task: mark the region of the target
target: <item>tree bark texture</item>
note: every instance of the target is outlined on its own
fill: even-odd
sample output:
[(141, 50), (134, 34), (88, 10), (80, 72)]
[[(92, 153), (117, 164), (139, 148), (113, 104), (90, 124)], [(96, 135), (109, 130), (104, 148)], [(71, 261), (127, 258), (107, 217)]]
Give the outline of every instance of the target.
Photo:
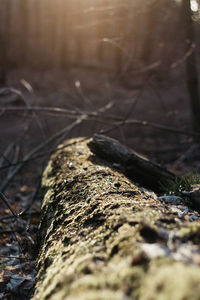
[(44, 195), (42, 207), (42, 217), (39, 232), (40, 249), (37, 261), (37, 275), (35, 292), (33, 299), (101, 300), (123, 300), (140, 299), (144, 300), (191, 299), (200, 299), (200, 251), (199, 247), (200, 235), (200, 216), (196, 212), (186, 209), (183, 203), (169, 204), (164, 201), (159, 200), (155, 194), (141, 189), (113, 167), (112, 163), (108, 163), (92, 154), (87, 145), (89, 140), (78, 138), (64, 142), (50, 160), (43, 176), (42, 186)]

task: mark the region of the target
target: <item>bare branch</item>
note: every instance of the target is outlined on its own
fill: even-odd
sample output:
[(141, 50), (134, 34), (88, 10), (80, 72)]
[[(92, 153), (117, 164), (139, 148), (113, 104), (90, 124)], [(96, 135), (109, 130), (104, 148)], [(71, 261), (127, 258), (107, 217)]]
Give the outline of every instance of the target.
[[(59, 137), (66, 133), (71, 131), (74, 128), (79, 125), (86, 119), (86, 115), (84, 115), (76, 119), (76, 121), (65, 127), (54, 135), (41, 144), (37, 146), (30, 152), (25, 156), (24, 160), (30, 159), (33, 155), (42, 149), (55, 140)], [(9, 175), (9, 176), (3, 184), (1, 185), (0, 190), (2, 192), (4, 192), (13, 178), (21, 169), (23, 165), (24, 164), (19, 164), (21, 165), (17, 165), (15, 169)]]
[[(73, 122), (54, 134), (54, 135), (47, 139), (42, 143), (37, 146), (24, 157), (23, 161), (26, 161), (32, 158), (32, 156), (44, 148), (51, 143), (65, 134), (69, 133), (72, 129), (80, 125), (83, 121), (87, 120), (88, 116), (87, 114), (82, 114), (81, 116), (77, 117), (77, 119)], [(0, 189), (1, 192), (4, 192), (15, 175), (20, 171), (24, 164), (24, 162), (21, 162), (20, 164), (16, 166), (12, 172), (10, 173), (8, 177), (1, 186)], [(98, 117), (98, 113), (102, 113), (111, 108), (113, 104), (114, 103), (110, 102), (103, 107), (102, 107), (93, 114)]]
[(16, 214), (11, 207), (8, 201), (8, 200), (2, 192), (0, 192), (0, 198), (1, 200), (7, 207), (11, 212), (16, 219), (17, 217), (17, 215)]

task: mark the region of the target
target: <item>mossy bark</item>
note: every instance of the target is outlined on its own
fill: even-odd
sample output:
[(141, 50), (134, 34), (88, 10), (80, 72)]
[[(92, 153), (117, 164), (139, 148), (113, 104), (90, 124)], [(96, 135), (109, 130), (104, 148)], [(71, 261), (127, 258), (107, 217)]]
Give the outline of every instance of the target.
[(42, 217), (39, 230), (41, 244), (37, 262), (38, 271), (35, 292), (33, 299), (41, 299), (117, 300), (141, 299), (145, 300), (168, 299), (200, 299), (200, 255), (199, 251), (200, 231), (199, 214), (189, 211), (184, 216), (179, 212), (185, 205), (173, 206), (160, 201), (153, 193), (145, 192), (110, 165), (92, 155), (87, 145), (87, 141), (80, 139), (74, 139), (64, 143), (56, 153), (52, 156), (44, 173), (42, 184), (44, 192), (44, 197), (42, 207)]

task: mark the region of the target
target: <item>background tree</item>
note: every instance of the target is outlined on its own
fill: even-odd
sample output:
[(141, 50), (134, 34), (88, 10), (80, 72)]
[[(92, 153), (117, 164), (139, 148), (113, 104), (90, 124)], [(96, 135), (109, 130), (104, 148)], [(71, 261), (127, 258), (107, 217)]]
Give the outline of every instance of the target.
[(20, 17), (21, 25), (21, 31), (23, 34), (21, 35), (20, 46), (21, 46), (20, 49), (22, 61), (26, 62), (28, 54), (27, 52), (29, 40), (29, 33), (28, 35), (29, 29), (29, 13), (28, 4), (26, 0), (21, 0), (20, 3), (20, 7), (21, 19)]
[(195, 30), (191, 8), (191, 1), (189, 0), (182, 0), (182, 14), (184, 19), (185, 27), (185, 35), (186, 53), (189, 53), (192, 47), (194, 47), (194, 49), (188, 57), (186, 61), (186, 79), (188, 90), (190, 97), (192, 116), (192, 121), (194, 130), (200, 131), (200, 102), (198, 72), (196, 59), (195, 46), (196, 42), (195, 35)]
[(152, 58), (153, 54), (153, 53), (155, 50), (155, 37), (157, 30), (158, 23), (158, 19), (161, 7), (164, 6), (162, 5), (164, 4), (157, 1), (153, 1), (147, 8), (148, 11), (146, 17), (146, 32), (144, 41), (144, 45), (143, 50), (141, 56), (142, 61), (146, 64), (149, 64)]

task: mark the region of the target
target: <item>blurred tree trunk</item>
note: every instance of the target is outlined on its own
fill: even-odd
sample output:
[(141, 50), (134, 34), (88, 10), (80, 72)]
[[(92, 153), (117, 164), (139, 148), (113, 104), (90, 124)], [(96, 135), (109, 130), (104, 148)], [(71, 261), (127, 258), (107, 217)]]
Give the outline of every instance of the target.
[(0, 46), (1, 44), (0, 49), (0, 87), (4, 86), (6, 83), (6, 79), (5, 58), (5, 41), (3, 36), (1, 34), (0, 36)]
[(33, 13), (35, 16), (35, 42), (37, 45), (36, 49), (34, 49), (34, 56), (35, 60), (34, 63), (35, 65), (37, 61), (37, 66), (41, 66), (42, 58), (41, 52), (42, 44), (42, 29), (41, 31), (42, 25), (42, 9), (42, 2), (38, 1), (40, 0), (35, 0), (34, 10)]
[(11, 8), (11, 2), (8, 0), (7, 0), (1, 8), (4, 10), (3, 22), (1, 23), (0, 40), (0, 86), (5, 86), (6, 82), (6, 70), (8, 66), (9, 62), (9, 54), (8, 56), (9, 51), (10, 31)]
[(69, 29), (69, 2), (67, 1), (65, 2), (63, 2), (62, 19), (62, 37), (61, 54), (61, 64), (63, 67), (67, 67), (68, 64), (67, 59), (68, 61), (67, 56), (68, 47), (69, 31), (68, 33)]
[(155, 40), (155, 35), (157, 31), (156, 29), (158, 25), (158, 19), (161, 6), (159, 6), (164, 4), (162, 3), (158, 3), (158, 1), (154, 1), (148, 8), (147, 14), (146, 29), (147, 27), (143, 50), (141, 57), (141, 59), (145, 64), (149, 64), (151, 61), (153, 54), (154, 49), (155, 51), (156, 46), (154, 42)]
[[(194, 130), (199, 131), (200, 131), (200, 101), (198, 85), (198, 72), (196, 58), (195, 54), (195, 50), (193, 50), (186, 60), (186, 78), (188, 90), (190, 97), (191, 108), (192, 116), (192, 121)], [(186, 53), (189, 53), (190, 49), (195, 46), (195, 32), (194, 23), (192, 17), (192, 12), (190, 6), (190, 0), (182, 0), (182, 12), (184, 20), (185, 28)]]
[(21, 46), (21, 55), (22, 63), (26, 63), (27, 57), (28, 48), (27, 50), (28, 43), (28, 36), (29, 38), (28, 31), (29, 20), (28, 11), (28, 1), (26, 0), (21, 0), (20, 3), (21, 22), (21, 42), (20, 40)]

